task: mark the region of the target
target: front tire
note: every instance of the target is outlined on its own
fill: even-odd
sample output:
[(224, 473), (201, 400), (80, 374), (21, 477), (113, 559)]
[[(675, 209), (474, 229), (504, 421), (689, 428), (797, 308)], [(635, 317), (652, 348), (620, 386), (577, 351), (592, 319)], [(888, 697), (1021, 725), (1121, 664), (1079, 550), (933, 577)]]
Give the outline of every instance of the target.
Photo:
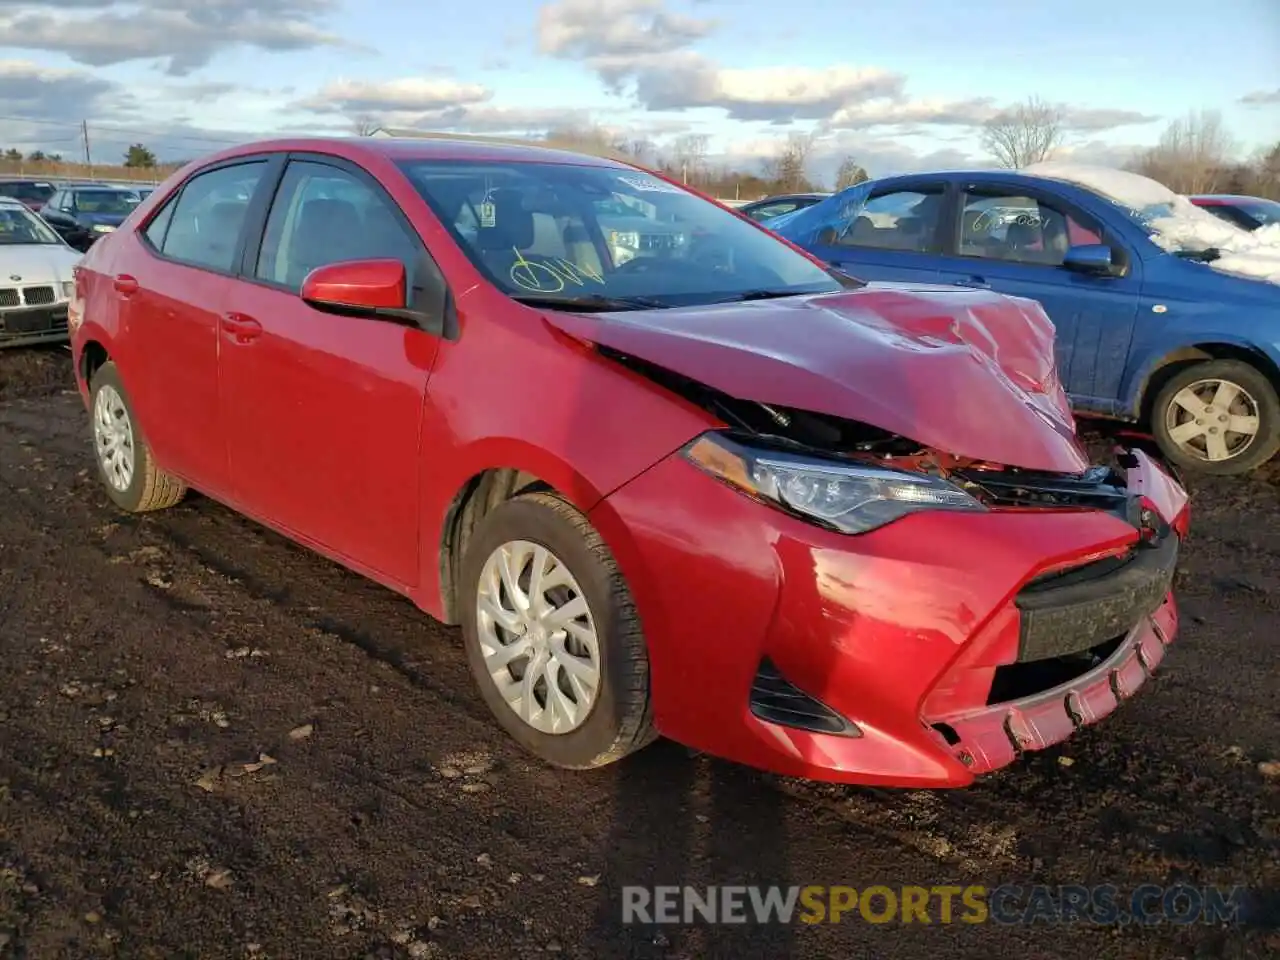
[(460, 578), (461, 623), (469, 666), (486, 704), (505, 731), (530, 752), (555, 766), (586, 770), (614, 762), (650, 743), (656, 736), (651, 717), (647, 650), (632, 597), (610, 551), (585, 516), (557, 496), (540, 492), (521, 495), (496, 507), (481, 520), (465, 551)]
[(1151, 412), (1151, 430), (1166, 458), (1185, 471), (1218, 476), (1240, 475), (1250, 472), (1271, 459), (1280, 449), (1280, 399), (1270, 380), (1250, 364), (1236, 360), (1215, 360), (1195, 364), (1178, 372), (1158, 391)]
[(183, 499), (187, 489), (184, 483), (160, 470), (138, 426), (134, 413), (115, 364), (108, 361), (94, 373), (90, 382), (90, 405), (95, 453), (99, 478), (114, 504), (125, 511), (139, 513), (169, 508)]

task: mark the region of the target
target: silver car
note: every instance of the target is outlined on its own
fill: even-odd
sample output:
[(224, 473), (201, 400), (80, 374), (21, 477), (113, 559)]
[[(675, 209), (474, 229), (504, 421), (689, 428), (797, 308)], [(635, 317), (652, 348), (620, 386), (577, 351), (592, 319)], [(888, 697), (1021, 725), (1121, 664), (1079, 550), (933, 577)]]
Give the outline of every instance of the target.
[(0, 348), (68, 341), (68, 307), (74, 296), (74, 267), (83, 255), (68, 245), (42, 218), (17, 200), (0, 197)]

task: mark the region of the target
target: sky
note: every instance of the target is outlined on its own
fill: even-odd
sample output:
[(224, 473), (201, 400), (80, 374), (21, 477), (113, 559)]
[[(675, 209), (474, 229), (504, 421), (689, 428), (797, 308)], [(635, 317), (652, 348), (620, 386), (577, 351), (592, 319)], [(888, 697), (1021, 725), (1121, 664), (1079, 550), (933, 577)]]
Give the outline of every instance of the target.
[(500, 135), (540, 133), (553, 125), (598, 125), (624, 140), (669, 144), (681, 135), (705, 136), (710, 159), (756, 171), (791, 133), (814, 133), (813, 174), (826, 178), (849, 155), (875, 176), (910, 170), (990, 164), (979, 140), (983, 122), (1032, 95), (1062, 107), (1067, 125), (1065, 152), (1077, 159), (1116, 164), (1158, 139), (1167, 123), (1192, 111), (1219, 110), (1243, 157), (1280, 139), (1280, 0), (1069, 0), (622, 0), (491, 0), (473, 4), (383, 0), (0, 0), (0, 147), (84, 156), (83, 121), (95, 163), (117, 162), (130, 142), (143, 142), (163, 160), (188, 159), (238, 141), (284, 133), (353, 134), (359, 124)]

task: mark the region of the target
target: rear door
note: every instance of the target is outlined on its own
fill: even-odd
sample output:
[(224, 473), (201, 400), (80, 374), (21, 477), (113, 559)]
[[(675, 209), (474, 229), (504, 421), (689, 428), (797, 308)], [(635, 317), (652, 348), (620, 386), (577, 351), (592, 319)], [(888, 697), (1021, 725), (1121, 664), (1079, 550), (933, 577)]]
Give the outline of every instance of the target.
[(412, 587), (418, 580), (419, 463), (429, 452), (419, 452), (426, 383), (439, 341), (422, 331), (387, 321), (335, 315), (312, 308), (298, 296), (302, 281), (311, 270), (329, 263), (376, 258), (399, 258), (411, 271), (426, 260), (425, 248), (398, 205), (366, 171), (345, 161), (320, 155), (295, 155), (288, 161), (269, 208), (259, 212), (255, 241), (244, 251), (243, 275), (221, 307), (233, 325), (221, 337), (220, 381), (234, 495), (243, 510), (344, 560), (391, 586)]
[(822, 230), (811, 247), (811, 252), (845, 272), (862, 279), (878, 281), (937, 282), (939, 274), (939, 255), (947, 194), (945, 182), (920, 181), (905, 185), (888, 185), (870, 194), (865, 207)]
[(112, 265), (118, 272), (105, 279), (117, 301), (122, 331), (118, 358), (124, 382), (137, 408), (141, 426), (162, 465), (211, 495), (224, 496), (228, 483), (224, 432), (219, 402), (218, 363), (220, 318), (244, 242), (243, 228), (253, 193), (266, 185), (271, 160), (259, 156), (225, 163), (197, 173), (149, 219), (132, 241), (136, 245)]
[[(986, 289), (1039, 301), (1056, 327), (1055, 352), (1060, 378), (1077, 407), (1101, 413), (1110, 412), (1118, 395), (1137, 315), (1141, 262), (1129, 257), (1119, 240), (1108, 235), (1100, 222), (1064, 198), (1036, 188), (970, 180), (959, 194), (959, 212), (946, 239), (940, 276), (943, 282)], [(1111, 277), (1083, 274), (1061, 266), (1067, 251), (1071, 246), (1100, 243), (1111, 245), (1114, 261), (1126, 264), (1125, 276)]]

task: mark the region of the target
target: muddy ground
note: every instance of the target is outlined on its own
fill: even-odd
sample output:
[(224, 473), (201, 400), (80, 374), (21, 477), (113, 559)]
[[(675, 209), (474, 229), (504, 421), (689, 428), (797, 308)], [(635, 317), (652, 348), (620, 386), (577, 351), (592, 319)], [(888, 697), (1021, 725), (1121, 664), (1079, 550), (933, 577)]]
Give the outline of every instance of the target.
[[(1280, 754), (1280, 474), (1194, 485), (1194, 529), (1179, 582), (1185, 629), (1155, 680), (1108, 722), (963, 792), (899, 792), (838, 788), (775, 779), (660, 743), (625, 763), (591, 774), (557, 772), (527, 759), (494, 728), (470, 682), (455, 630), (435, 626), (402, 600), (199, 497), (142, 521), (114, 512), (94, 481), (84, 412), (73, 392), (68, 353), (58, 349), (0, 353), (0, 957), (83, 960), (94, 958), (630, 957), (1011, 959), (1280, 957), (1280, 783), (1258, 767)], [(1246, 925), (1219, 927), (872, 925), (856, 917), (825, 926), (645, 928), (621, 924), (622, 884), (1112, 883), (1122, 888), (1179, 882), (1256, 888)]]

